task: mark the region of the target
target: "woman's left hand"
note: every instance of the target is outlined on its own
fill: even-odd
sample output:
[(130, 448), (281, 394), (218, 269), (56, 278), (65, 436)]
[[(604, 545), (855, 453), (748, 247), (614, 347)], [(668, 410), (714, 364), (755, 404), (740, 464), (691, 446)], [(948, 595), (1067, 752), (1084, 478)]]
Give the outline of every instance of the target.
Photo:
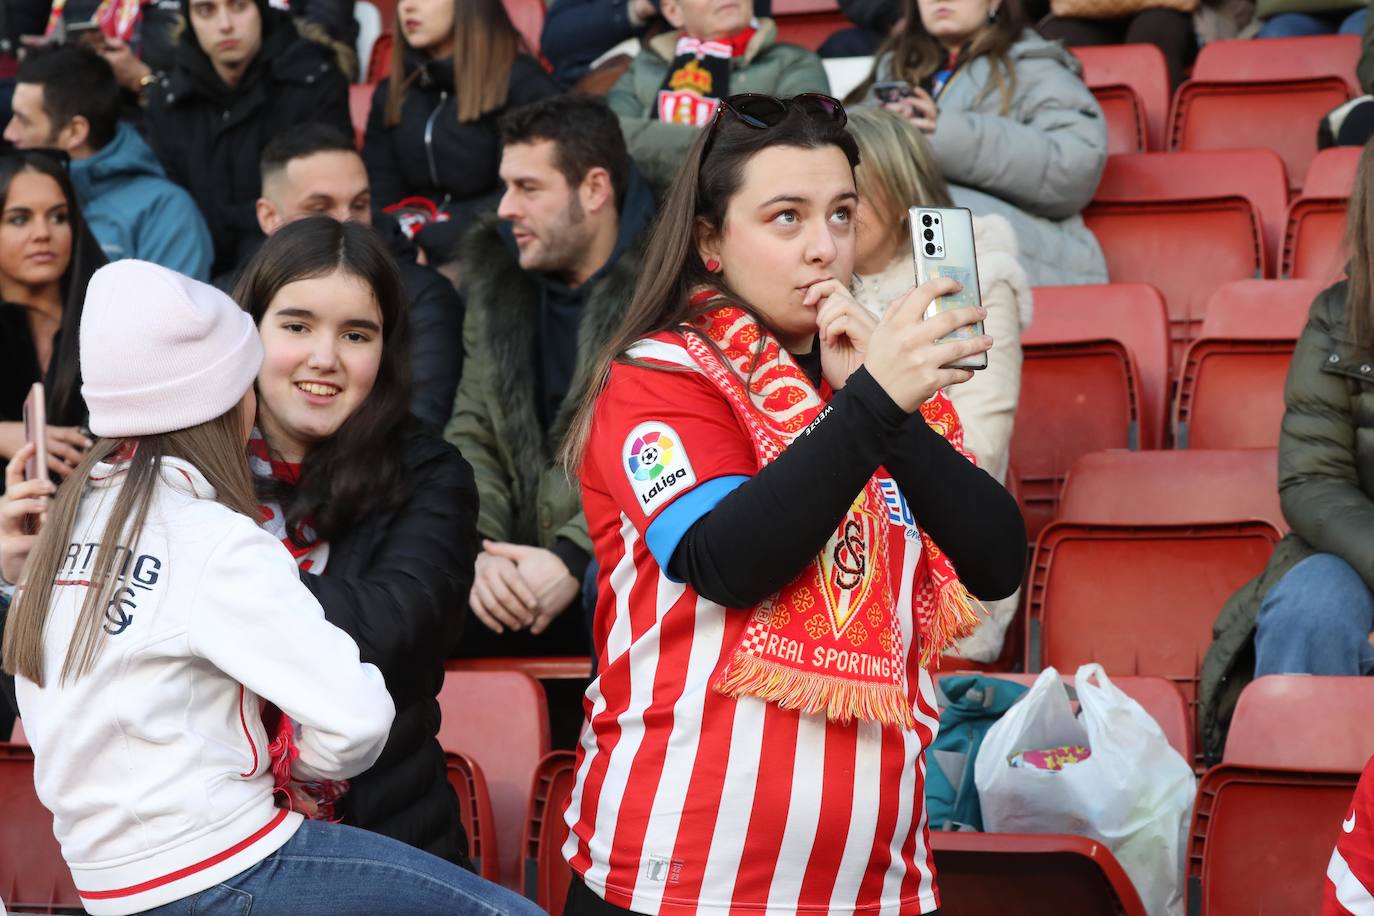
[(28, 555), (37, 539), (37, 534), (43, 515), (48, 509), (49, 499), (55, 488), (46, 477), (30, 480), (24, 480), (24, 465), (34, 454), (34, 445), (30, 442), (14, 454), (7, 466), (5, 473), (5, 491), (0, 500), (0, 577), (9, 582), (18, 582)]
[(838, 391), (845, 385), (850, 374), (862, 365), (873, 330), (877, 323), (876, 318), (854, 299), (848, 288), (836, 280), (830, 279), (811, 285), (803, 300), (806, 305), (818, 305), (817, 323), (821, 352), (822, 374), (832, 389)]

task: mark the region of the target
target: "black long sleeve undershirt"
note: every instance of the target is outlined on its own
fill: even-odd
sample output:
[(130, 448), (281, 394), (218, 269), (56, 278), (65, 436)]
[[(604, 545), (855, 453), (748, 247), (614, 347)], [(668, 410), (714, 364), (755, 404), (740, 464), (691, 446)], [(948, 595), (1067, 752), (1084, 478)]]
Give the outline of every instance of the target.
[[(852, 375), (811, 427), (757, 474), (736, 488), (689, 528), (673, 552), (668, 571), (708, 599), (729, 607), (750, 607), (779, 590), (820, 552), (859, 492), (880, 465), (885, 466), (902, 491), (916, 520), (951, 558), (965, 586), (978, 598), (995, 599), (1011, 594), (1021, 582), (1026, 556), (1026, 531), (1016, 503), (1001, 485), (958, 453), (916, 413), (908, 417), (862, 366)], [(815, 381), (820, 377), (819, 351), (797, 357), (800, 365)]]

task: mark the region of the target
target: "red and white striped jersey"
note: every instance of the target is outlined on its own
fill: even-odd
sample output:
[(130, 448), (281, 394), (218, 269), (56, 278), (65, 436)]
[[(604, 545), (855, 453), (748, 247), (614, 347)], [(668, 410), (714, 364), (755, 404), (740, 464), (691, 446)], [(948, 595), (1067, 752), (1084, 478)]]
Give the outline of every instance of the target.
[(1374, 916), (1374, 759), (1370, 759), (1362, 775), (1327, 869), (1322, 916)]
[[(594, 632), (600, 671), (586, 695), (587, 725), (578, 752), (576, 785), (565, 816), (571, 830), (563, 854), (589, 887), (613, 904), (644, 914), (729, 913), (835, 913), (918, 914), (938, 907), (924, 805), (924, 751), (939, 727), (932, 677), (918, 665), (910, 608), (913, 574), (921, 556), (919, 534), (893, 481), (882, 481), (889, 504), (894, 563), (901, 563), (903, 627), (917, 727), (910, 732), (865, 721), (842, 725), (749, 698), (734, 700), (711, 689), (743, 635), (750, 611), (722, 608), (664, 573), (669, 558), (688, 527), (757, 469), (753, 448), (725, 400), (702, 375), (617, 365), (600, 399), (582, 471), (583, 501), (600, 568)], [(687, 365), (664, 344), (634, 353)]]

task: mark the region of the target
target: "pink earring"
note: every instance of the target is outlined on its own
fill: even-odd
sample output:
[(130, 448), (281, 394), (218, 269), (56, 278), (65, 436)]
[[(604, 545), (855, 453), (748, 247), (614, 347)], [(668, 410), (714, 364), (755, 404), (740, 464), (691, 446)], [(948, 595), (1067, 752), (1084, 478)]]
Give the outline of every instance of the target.
[(713, 258), (706, 259), (705, 265), (704, 265), (708, 272), (715, 273), (720, 269), (721, 265), (717, 259)]

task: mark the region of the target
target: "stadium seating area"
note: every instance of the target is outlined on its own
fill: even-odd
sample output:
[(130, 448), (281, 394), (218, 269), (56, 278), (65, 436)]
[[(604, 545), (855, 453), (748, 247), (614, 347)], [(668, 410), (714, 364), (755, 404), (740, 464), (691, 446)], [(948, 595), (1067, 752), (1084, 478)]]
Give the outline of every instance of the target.
[[(1315, 150), (1316, 122), (1323, 114), (1362, 91), (1353, 81), (1359, 38), (1333, 37), (1208, 43), (1189, 78), (1171, 98), (1163, 58), (1152, 45), (1078, 48), (1086, 80), (1106, 112), (1112, 155), (1086, 219), (1106, 252), (1111, 284), (1035, 289), (1035, 319), (1022, 338), (1025, 360), (1010, 472), (1034, 543), (1021, 610), (998, 670), (1024, 681), (1047, 665), (1071, 674), (1081, 662), (1098, 661), (1153, 714), (1181, 754), (1196, 759), (1196, 679), (1217, 610), (1234, 590), (1261, 569), (1287, 526), (1278, 505), (1276, 451), (1288, 360), (1314, 295), (1342, 273), (1344, 218), (1359, 149)], [(1201, 774), (1188, 863), (1190, 912), (1206, 915), (1315, 912), (1323, 870), (1356, 779), (1374, 750), (1368, 717), (1374, 683), (1320, 678), (1265, 678), (1245, 690), (1222, 763)], [(454, 662), (439, 699), (444, 716), (440, 738), (480, 872), (560, 913), (570, 876), (560, 853), (567, 831), (560, 813), (573, 785), (574, 755), (551, 748), (542, 681), (587, 677), (586, 658)], [(1143, 914), (1140, 898), (1107, 847), (1087, 837), (956, 833), (933, 840), (946, 915), (1016, 913)], [(51, 818), (32, 792), (32, 760), (19, 734), (0, 750), (0, 896), (13, 911), (56, 912), (80, 905), (51, 833)], [(352, 111), (360, 145), (372, 92), (390, 64), (395, 0), (358, 0), (366, 81), (352, 87)], [(782, 39), (814, 48), (845, 21), (833, 0), (773, 0)], [(505, 0), (514, 21), (536, 54), (544, 15), (543, 0)]]

